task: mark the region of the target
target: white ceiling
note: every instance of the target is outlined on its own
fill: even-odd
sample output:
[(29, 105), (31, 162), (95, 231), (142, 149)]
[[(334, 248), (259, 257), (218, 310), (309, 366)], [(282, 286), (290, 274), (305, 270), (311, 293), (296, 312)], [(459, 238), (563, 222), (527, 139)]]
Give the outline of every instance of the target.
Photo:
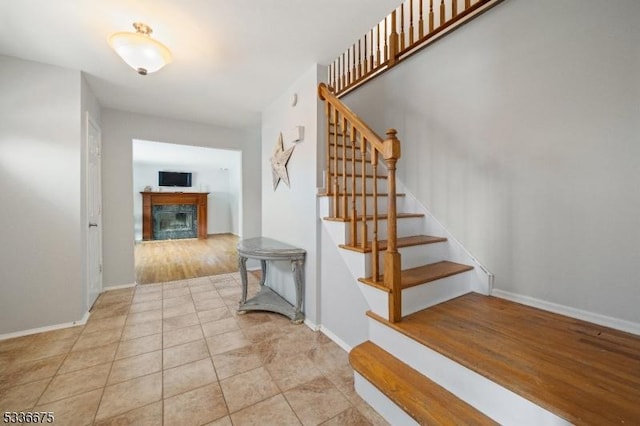
[(241, 153), (238, 151), (217, 149), (183, 145), (133, 139), (132, 148), (132, 160), (134, 167), (137, 165), (151, 165), (163, 167), (175, 167), (175, 171), (181, 171), (177, 169), (181, 167), (187, 170), (190, 168), (202, 166), (211, 169), (240, 169), (241, 165)]
[[(84, 71), (91, 87), (103, 107), (227, 126), (257, 125), (260, 120), (260, 112), (314, 63), (327, 64), (399, 4), (399, 0), (84, 0), (0, 0), (0, 54), (41, 62)], [(133, 21), (144, 22), (153, 28), (153, 36), (168, 46), (173, 54), (173, 62), (155, 74), (140, 77), (108, 47), (107, 38), (112, 32), (132, 30)]]

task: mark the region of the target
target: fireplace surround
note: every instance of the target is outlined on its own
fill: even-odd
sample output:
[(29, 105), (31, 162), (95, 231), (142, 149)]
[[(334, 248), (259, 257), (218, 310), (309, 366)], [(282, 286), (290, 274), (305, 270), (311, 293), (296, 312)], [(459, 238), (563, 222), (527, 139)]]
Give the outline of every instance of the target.
[(141, 192), (143, 200), (142, 229), (143, 241), (169, 239), (194, 238), (207, 239), (207, 209), (208, 193), (164, 192), (148, 192)]

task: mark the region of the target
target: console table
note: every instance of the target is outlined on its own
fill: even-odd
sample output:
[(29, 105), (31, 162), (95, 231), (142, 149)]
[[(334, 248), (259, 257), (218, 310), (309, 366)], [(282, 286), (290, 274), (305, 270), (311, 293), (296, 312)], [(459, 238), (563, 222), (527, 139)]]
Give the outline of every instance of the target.
[[(282, 314), (290, 318), (295, 323), (301, 323), (304, 319), (304, 315), (301, 310), (304, 287), (304, 270), (305, 250), (269, 238), (259, 237), (239, 241), (237, 248), (239, 259), (239, 267), (242, 284), (242, 296), (238, 308), (239, 313), (254, 310), (270, 311)], [(267, 261), (277, 261), (280, 260), (290, 260), (293, 274), (296, 296), (296, 305), (294, 306), (265, 284), (267, 273)], [(248, 286), (246, 264), (248, 258), (257, 259), (261, 261), (262, 274), (259, 293), (247, 301), (247, 290)]]

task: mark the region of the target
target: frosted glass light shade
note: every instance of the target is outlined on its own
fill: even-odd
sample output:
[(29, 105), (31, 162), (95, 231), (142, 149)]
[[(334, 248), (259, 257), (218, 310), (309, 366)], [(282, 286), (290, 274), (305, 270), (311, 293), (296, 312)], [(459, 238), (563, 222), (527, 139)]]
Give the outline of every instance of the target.
[(168, 48), (161, 43), (151, 38), (149, 35), (152, 31), (148, 26), (138, 23), (134, 23), (137, 32), (118, 32), (111, 35), (108, 40), (110, 45), (123, 60), (140, 74), (143, 75), (157, 71), (167, 64), (171, 62), (172, 56)]

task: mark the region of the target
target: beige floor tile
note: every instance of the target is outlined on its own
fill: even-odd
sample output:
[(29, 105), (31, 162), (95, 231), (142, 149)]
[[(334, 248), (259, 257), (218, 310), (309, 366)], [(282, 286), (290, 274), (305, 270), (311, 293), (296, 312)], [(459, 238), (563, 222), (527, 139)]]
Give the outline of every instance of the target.
[(120, 316), (115, 316), (99, 319), (92, 317), (86, 325), (83, 334), (106, 330), (116, 328), (120, 328), (124, 327), (125, 321), (127, 317), (125, 314)]
[(173, 286), (166, 289), (163, 289), (163, 298), (166, 299), (173, 298), (181, 296), (190, 296), (191, 294), (189, 289), (188, 286), (181, 287), (175, 288)]
[(218, 419), (228, 414), (227, 409), (218, 384), (214, 383), (164, 400), (164, 419), (165, 425), (196, 426)]
[(165, 297), (162, 302), (162, 308), (167, 308), (180, 305), (193, 303), (190, 293), (185, 295), (176, 297), (168, 298)]
[(135, 312), (128, 315), (126, 324), (131, 325), (143, 323), (151, 321), (162, 320), (162, 309), (157, 309), (155, 310), (146, 311), (140, 312)]
[(94, 320), (124, 315), (128, 314), (131, 306), (127, 301), (123, 303), (119, 303), (115, 305), (109, 306), (102, 308), (94, 308), (91, 312), (90, 318)]
[(209, 310), (226, 306), (224, 299), (219, 297), (215, 297), (217, 298), (213, 298), (201, 300), (194, 300), (195, 307), (197, 311)]
[(154, 300), (145, 302), (135, 303), (130, 306), (128, 313), (137, 313), (155, 310), (162, 309), (162, 299), (157, 299), (159, 300)]
[(152, 292), (136, 293), (132, 300), (133, 305), (134, 304), (143, 303), (153, 301), (162, 300), (163, 296), (162, 291), (159, 292), (155, 291), (157, 292)]
[(163, 322), (160, 320), (130, 325), (125, 326), (122, 336), (123, 341), (151, 335), (155, 334), (162, 333), (163, 326)]
[(121, 328), (112, 329), (90, 333), (83, 333), (77, 340), (77, 341), (71, 350), (74, 351), (87, 350), (119, 341), (123, 332)]
[(67, 357), (59, 370), (58, 374), (63, 374), (93, 366), (106, 363), (113, 361), (118, 344), (117, 342), (116, 342), (105, 345), (96, 347), (91, 349), (71, 352)]
[(202, 386), (207, 384), (217, 382), (216, 374), (210, 358), (206, 358), (201, 360), (186, 364), (173, 368), (163, 370), (163, 392), (164, 398), (170, 397)]
[(199, 293), (209, 291), (215, 290), (213, 283), (209, 282), (201, 282), (197, 284), (190, 284), (189, 286), (191, 294)]
[(283, 393), (298, 417), (304, 425), (316, 425), (333, 417), (350, 407), (349, 402), (333, 384), (325, 378), (318, 378)]
[(307, 357), (295, 353), (285, 357), (278, 357), (272, 362), (267, 364), (266, 367), (274, 381), (282, 391), (288, 390), (295, 387), (315, 379), (322, 377), (322, 374)]
[(109, 363), (100, 365), (68, 373), (55, 376), (38, 402), (41, 405), (93, 390), (104, 386), (111, 366)]
[(107, 384), (110, 385), (153, 373), (157, 372), (162, 370), (162, 351), (156, 351), (118, 360), (114, 362), (108, 379)]
[(0, 414), (9, 411), (25, 411), (33, 408), (45, 389), (49, 383), (51, 379), (45, 379), (39, 381), (11, 387), (4, 389), (0, 389)]
[(389, 423), (373, 409), (370, 405), (360, 398), (358, 397), (360, 401), (353, 406), (373, 425), (378, 426), (389, 426)]
[(156, 292), (162, 292), (163, 287), (163, 283), (157, 283), (153, 284), (146, 284), (142, 285), (142, 284), (136, 286), (135, 289), (135, 294), (140, 294)]
[(109, 418), (149, 404), (158, 401), (162, 398), (162, 373), (156, 373), (106, 387), (97, 413), (96, 420), (101, 420)]
[(329, 374), (338, 368), (346, 366), (349, 367), (348, 354), (334, 342), (329, 342), (316, 347), (307, 352), (307, 356), (313, 361), (317, 368), (325, 374)]
[(36, 342), (40, 343), (50, 341), (58, 341), (73, 338), (77, 338), (84, 330), (85, 326), (73, 326), (75, 327), (64, 328), (36, 334), (32, 336)]
[(233, 413), (241, 409), (252, 405), (256, 403), (279, 393), (279, 390), (264, 367), (259, 368), (219, 381), (230, 413)]
[(272, 321), (268, 321), (262, 324), (254, 325), (249, 327), (243, 328), (243, 332), (248, 339), (253, 343), (280, 337), (284, 336), (285, 332), (281, 326), (276, 323)]
[(0, 389), (21, 384), (28, 383), (48, 378), (53, 377), (64, 360), (65, 355), (58, 355), (58, 356), (25, 362), (15, 362), (8, 365), (0, 374)]
[(214, 355), (241, 348), (242, 347), (250, 345), (251, 342), (247, 339), (241, 331), (233, 331), (205, 338), (211, 354)]
[(262, 359), (256, 351), (254, 347), (250, 346), (245, 346), (245, 347), (220, 354), (211, 356), (219, 379), (224, 379), (259, 367), (263, 364)]
[(202, 330), (205, 336), (207, 337), (233, 331), (240, 330), (234, 318), (230, 317), (221, 320), (208, 322), (202, 324)]
[(190, 302), (186, 304), (163, 308), (163, 318), (167, 319), (173, 317), (180, 316), (196, 312), (193, 302)]
[(50, 412), (54, 413), (55, 419), (54, 424), (73, 426), (81, 426), (88, 425), (92, 423), (98, 408), (102, 396), (103, 388), (95, 390), (48, 404), (36, 406), (33, 411), (44, 412)]
[(116, 359), (120, 359), (155, 351), (162, 349), (162, 345), (163, 341), (162, 334), (153, 334), (153, 335), (141, 337), (120, 342), (115, 358)]
[(373, 424), (354, 407), (350, 407), (336, 416), (323, 423), (322, 422), (322, 426), (342, 426), (346, 425), (355, 426), (369, 426)]
[(200, 292), (191, 295), (194, 302), (201, 302), (205, 300), (214, 299), (220, 299), (220, 295), (218, 293), (215, 289), (211, 289), (211, 290)]
[(163, 319), (163, 331), (165, 332), (174, 330), (186, 327), (193, 325), (199, 324), (199, 320), (197, 314), (193, 313), (189, 313), (189, 314), (167, 318)]
[(127, 425), (136, 426), (158, 426), (163, 424), (163, 403), (160, 401), (135, 409), (126, 413), (103, 420), (95, 423), (95, 426), (123, 426)]
[(281, 393), (275, 396), (232, 414), (231, 418), (234, 426), (260, 426), (264, 425), (293, 426), (301, 424)]
[(357, 394), (355, 390), (354, 383), (353, 369), (349, 366), (339, 366), (329, 373), (325, 374), (325, 377), (329, 380), (351, 401)]
[(273, 316), (278, 314), (274, 314), (257, 311), (251, 311), (242, 313), (238, 313), (234, 308), (233, 310), (233, 314), (239, 326), (244, 329), (250, 327), (266, 323), (272, 321)]
[(163, 341), (162, 343), (164, 348), (175, 346), (204, 338), (201, 326), (199, 325), (195, 325), (187, 327), (163, 333)]
[(232, 317), (232, 315), (228, 308), (224, 307), (216, 308), (210, 310), (202, 311), (197, 312), (200, 322), (203, 324), (207, 322), (220, 320), (226, 318)]
[(231, 418), (229, 416), (225, 416), (213, 422), (209, 423), (208, 423), (204, 426), (232, 426)]
[(68, 353), (74, 345), (79, 339), (76, 337), (68, 337), (70, 338), (65, 338), (53, 340), (46, 340), (42, 338), (36, 340), (34, 344), (19, 351), (19, 361), (22, 362), (33, 361), (51, 357)]
[(166, 369), (171, 368), (194, 361), (200, 360), (205, 358), (209, 358), (209, 353), (205, 340), (201, 339), (199, 340), (168, 348), (163, 350), (163, 368)]

